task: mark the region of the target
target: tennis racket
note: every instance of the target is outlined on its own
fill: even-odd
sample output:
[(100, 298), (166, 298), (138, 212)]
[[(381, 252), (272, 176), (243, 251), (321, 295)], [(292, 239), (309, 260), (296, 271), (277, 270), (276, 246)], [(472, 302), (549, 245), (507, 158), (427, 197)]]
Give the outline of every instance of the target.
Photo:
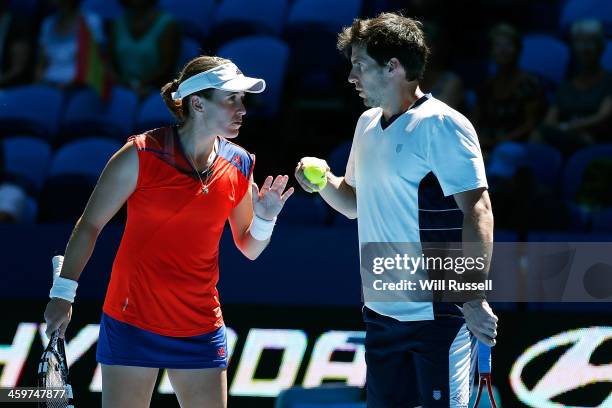
[(51, 391), (45, 393), (44, 402), (39, 402), (38, 408), (74, 408), (72, 389), (68, 378), (69, 373), (66, 358), (63, 338), (59, 338), (59, 329), (53, 333), (47, 347), (43, 353), (38, 368), (38, 387), (42, 389)]
[(478, 407), (485, 385), (487, 388), (490, 401), (493, 408), (497, 408), (493, 393), (491, 381), (492, 380), (491, 373), (491, 348), (479, 341), (478, 344), (478, 368), (480, 380), (479, 381), (479, 387), (475, 403), (474, 408)]
[[(60, 330), (58, 329), (53, 333), (47, 346), (40, 359), (38, 370), (38, 388), (50, 391), (45, 393), (44, 402), (39, 402), (39, 408), (74, 408), (72, 390), (69, 380), (69, 373), (65, 350), (64, 339), (59, 337)], [(63, 261), (63, 256), (54, 256), (52, 260), (54, 280), (60, 274)]]

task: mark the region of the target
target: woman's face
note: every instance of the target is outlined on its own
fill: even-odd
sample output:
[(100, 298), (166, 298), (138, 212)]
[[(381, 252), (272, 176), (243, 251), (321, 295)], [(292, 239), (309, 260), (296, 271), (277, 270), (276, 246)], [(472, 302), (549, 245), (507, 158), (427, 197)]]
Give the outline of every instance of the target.
[(246, 110), (244, 104), (245, 92), (232, 92), (215, 89), (210, 99), (204, 98), (200, 98), (202, 102), (205, 123), (212, 133), (228, 138), (234, 138), (238, 135)]
[(514, 40), (511, 36), (505, 35), (496, 35), (492, 40), (492, 55), (493, 59), (498, 66), (503, 66), (515, 63), (518, 59), (518, 50), (516, 44)]

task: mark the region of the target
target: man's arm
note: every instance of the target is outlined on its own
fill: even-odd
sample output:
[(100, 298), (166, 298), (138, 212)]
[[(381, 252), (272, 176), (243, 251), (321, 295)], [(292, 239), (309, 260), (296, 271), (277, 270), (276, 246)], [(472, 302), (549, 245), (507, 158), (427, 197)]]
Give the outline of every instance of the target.
[[(462, 238), (465, 257), (475, 258), (485, 256), (485, 266), (475, 278), (480, 282), (487, 278), (492, 253), (493, 233), (493, 215), (489, 195), (484, 187), (454, 194), (455, 201), (463, 213), (463, 234)], [(479, 297), (464, 303), (463, 310), (467, 325), (471, 332), (482, 342), (490, 346), (496, 345), (495, 338), (497, 334), (497, 319), (484, 297)]]
[[(357, 209), (355, 188), (346, 182), (345, 177), (339, 177), (334, 175), (325, 161), (321, 159), (311, 158), (303, 158), (298, 164), (295, 170), (295, 176), (297, 181), (304, 190), (310, 193), (319, 192), (322, 198), (334, 209), (350, 219), (357, 219)], [(327, 181), (326, 187), (318, 191), (318, 187), (307, 180), (304, 174), (304, 159), (308, 159), (311, 164), (313, 159), (320, 161), (320, 167), (327, 169), (326, 173)]]
[(488, 273), (489, 266), (492, 252), (493, 232), (493, 226), (494, 222), (490, 199), (487, 189), (483, 187), (455, 194), (453, 196), (463, 214), (463, 223), (462, 240), (464, 244), (468, 243), (463, 247), (471, 252), (463, 255), (470, 256), (481, 256), (485, 254), (487, 258), (486, 266), (484, 272)]

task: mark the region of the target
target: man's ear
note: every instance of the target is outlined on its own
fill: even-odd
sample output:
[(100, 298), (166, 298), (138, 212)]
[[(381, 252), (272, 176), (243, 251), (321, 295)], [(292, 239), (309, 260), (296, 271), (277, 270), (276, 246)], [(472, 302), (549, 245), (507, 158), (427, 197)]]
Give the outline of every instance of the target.
[(394, 57), (387, 62), (387, 68), (388, 72), (392, 72), (400, 68), (402, 68), (402, 66), (398, 59)]
[(403, 66), (399, 60), (397, 58), (393, 57), (387, 63), (385, 69), (386, 74), (390, 77), (398, 77), (405, 78), (406, 75), (405, 70)]

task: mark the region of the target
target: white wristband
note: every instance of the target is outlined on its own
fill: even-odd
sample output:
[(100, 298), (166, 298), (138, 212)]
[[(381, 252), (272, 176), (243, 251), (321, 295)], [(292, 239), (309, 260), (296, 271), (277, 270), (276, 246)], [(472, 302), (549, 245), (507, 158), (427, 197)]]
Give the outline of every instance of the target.
[(53, 269), (53, 285), (49, 294), (50, 298), (60, 298), (73, 303), (76, 295), (76, 291), (78, 286), (78, 282), (73, 280), (61, 277), (60, 275), (63, 264), (64, 257), (60, 255), (53, 257), (52, 261)]
[(49, 294), (50, 298), (60, 298), (68, 301), (73, 304), (76, 295), (76, 291), (78, 286), (78, 282), (73, 280), (61, 277), (57, 277), (54, 281), (53, 285)]
[(266, 241), (271, 237), (275, 224), (277, 218), (275, 216), (273, 220), (266, 220), (261, 218), (254, 214), (254, 216), (250, 228), (250, 233), (252, 237), (259, 241)]

